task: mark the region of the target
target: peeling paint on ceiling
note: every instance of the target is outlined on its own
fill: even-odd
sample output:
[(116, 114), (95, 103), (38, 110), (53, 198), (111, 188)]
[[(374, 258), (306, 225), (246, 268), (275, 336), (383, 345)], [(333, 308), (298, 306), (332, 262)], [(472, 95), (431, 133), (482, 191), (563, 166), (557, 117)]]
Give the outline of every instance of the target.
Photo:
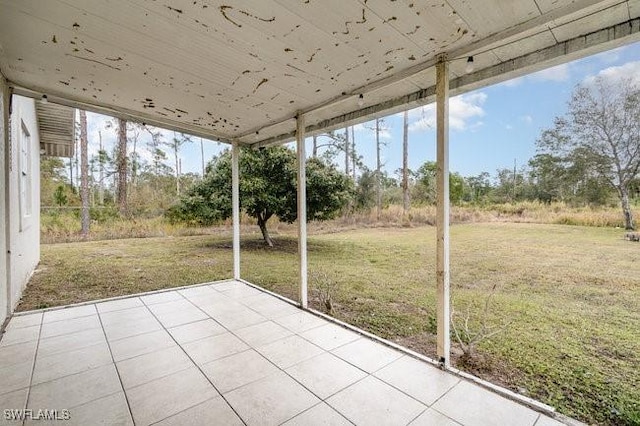
[[(640, 0), (532, 0), (471, 2), (467, 0), (326, 0), (320, 1), (266, 0), (247, 2), (204, 0), (47, 0), (0, 0), (0, 70), (10, 81), (19, 86), (72, 101), (94, 105), (191, 130), (197, 130), (225, 141), (240, 137), (252, 143), (258, 130), (262, 139), (295, 129), (292, 119), (298, 111), (312, 111), (319, 105), (331, 105), (331, 109), (308, 114), (307, 124), (361, 108), (353, 97), (364, 93), (364, 108), (432, 86), (431, 65), (438, 54), (456, 51), (480, 43), (482, 47), (471, 51), (480, 70), (582, 34), (585, 28), (599, 28), (638, 17)], [(452, 76), (464, 75), (464, 58), (452, 58)]]

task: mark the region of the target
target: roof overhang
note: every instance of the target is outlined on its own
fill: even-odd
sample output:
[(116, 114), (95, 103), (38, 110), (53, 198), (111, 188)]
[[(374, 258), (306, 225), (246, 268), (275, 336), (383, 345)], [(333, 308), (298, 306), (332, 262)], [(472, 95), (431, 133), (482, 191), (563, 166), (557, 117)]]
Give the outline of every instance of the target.
[[(462, 0), (403, 0), (393, 1), (337, 0), (310, 1), (270, 0), (220, 3), (212, 0), (115, 0), (107, 3), (101, 0), (0, 0), (0, 69), (16, 93), (38, 98), (45, 93), (50, 101), (228, 142), (259, 146), (290, 141), (295, 136), (297, 114), (304, 114), (308, 135), (338, 128), (434, 101), (435, 63), (442, 54), (450, 61), (451, 94), (458, 94), (640, 39), (640, 0), (488, 0), (473, 2)], [(475, 72), (465, 73), (467, 57), (474, 57)]]
[(48, 102), (36, 101), (36, 110), (39, 132), (40, 148), (43, 155), (55, 157), (63, 157), (70, 158), (74, 156), (75, 138), (75, 110), (66, 106), (54, 104)]

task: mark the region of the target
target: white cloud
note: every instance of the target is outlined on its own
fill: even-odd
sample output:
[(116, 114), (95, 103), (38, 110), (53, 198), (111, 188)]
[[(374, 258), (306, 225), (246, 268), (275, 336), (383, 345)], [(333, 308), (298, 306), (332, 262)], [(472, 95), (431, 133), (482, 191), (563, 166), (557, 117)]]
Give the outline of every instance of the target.
[(533, 122), (533, 117), (530, 115), (522, 115), (524, 116), (520, 116), (519, 119), (526, 124), (532, 124)]
[(563, 82), (569, 80), (570, 76), (570, 65), (566, 63), (559, 65), (539, 71), (530, 75), (526, 77), (535, 81), (544, 81)]
[(612, 50), (605, 51), (594, 56), (594, 58), (599, 60), (605, 64), (610, 64), (615, 62), (619, 60), (622, 52), (627, 49), (627, 46), (623, 46)]
[(589, 76), (584, 79), (582, 83), (589, 85), (594, 83), (596, 78), (600, 77), (605, 80), (610, 82), (619, 81), (624, 78), (631, 78), (634, 83), (640, 84), (640, 61), (633, 61), (622, 65), (610, 67), (600, 71), (598, 74)]
[(524, 75), (523, 77), (519, 77), (508, 80), (501, 83), (500, 84), (501, 86), (510, 87), (516, 87), (523, 83), (525, 78)]
[[(449, 108), (449, 124), (451, 129), (461, 131), (465, 130), (469, 127), (468, 122), (475, 118), (483, 117), (486, 113), (482, 107), (488, 96), (482, 92), (475, 93), (458, 96), (450, 99)], [(431, 104), (424, 107), (418, 108), (410, 111), (410, 118), (418, 119), (409, 125), (409, 131), (422, 131), (435, 128), (435, 112), (435, 104)], [(483, 123), (478, 120), (473, 126), (478, 127)]]

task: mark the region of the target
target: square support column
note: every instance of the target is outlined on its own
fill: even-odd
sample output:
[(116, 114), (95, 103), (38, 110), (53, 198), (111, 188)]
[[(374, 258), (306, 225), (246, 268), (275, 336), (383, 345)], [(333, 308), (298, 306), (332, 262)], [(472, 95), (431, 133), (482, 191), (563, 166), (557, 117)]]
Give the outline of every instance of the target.
[(299, 272), (300, 287), (299, 292), (299, 300), (301, 307), (306, 309), (308, 306), (308, 280), (307, 257), (307, 219), (306, 196), (306, 161), (305, 132), (304, 115), (298, 114), (297, 119), (296, 139), (297, 153), (297, 208), (298, 230)]
[(9, 122), (10, 92), (6, 80), (0, 71), (0, 197), (3, 197), (0, 201), (0, 327), (11, 312), (12, 308), (11, 301), (10, 274), (10, 261), (8, 249), (10, 245), (9, 237), (10, 233), (10, 207), (9, 190), (8, 186), (9, 182), (10, 145), (9, 134)]
[(446, 368), (450, 366), (450, 272), (449, 249), (449, 215), (450, 211), (449, 188), (449, 76), (448, 63), (445, 55), (439, 57), (436, 67), (436, 84), (437, 160), (437, 213), (436, 217), (437, 235), (437, 266), (436, 270), (437, 292), (437, 355), (442, 366)]
[(232, 211), (233, 233), (233, 276), (235, 280), (240, 279), (240, 217), (239, 194), (239, 147), (237, 141), (234, 141), (232, 147)]

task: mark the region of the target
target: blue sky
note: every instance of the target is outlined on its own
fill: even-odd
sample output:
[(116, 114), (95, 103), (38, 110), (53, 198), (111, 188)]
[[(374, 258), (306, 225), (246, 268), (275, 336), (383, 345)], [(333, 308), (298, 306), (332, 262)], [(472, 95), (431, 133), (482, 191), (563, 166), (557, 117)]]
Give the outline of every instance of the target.
[[(500, 168), (513, 168), (515, 159), (520, 169), (535, 153), (535, 143), (542, 130), (551, 126), (554, 117), (565, 112), (567, 103), (575, 86), (599, 75), (611, 78), (626, 76), (640, 79), (640, 42), (628, 46), (589, 57), (452, 98), (450, 104), (450, 169), (468, 177), (486, 171), (493, 175)], [(427, 160), (435, 160), (435, 141), (434, 104), (410, 111), (409, 154), (409, 167), (414, 170)], [(384, 169), (391, 174), (401, 166), (402, 142), (402, 114), (385, 117), (387, 130), (383, 134), (386, 145), (383, 149)], [(358, 153), (364, 157), (365, 164), (375, 169), (375, 133), (368, 129), (374, 126), (366, 124), (356, 126), (355, 136)], [(89, 131), (90, 155), (97, 151), (98, 130), (102, 130), (103, 140), (108, 148), (115, 142), (115, 131), (104, 129), (104, 117), (89, 113)], [(184, 145), (181, 154), (183, 172), (201, 173), (200, 143)], [(227, 145), (204, 140), (205, 159), (209, 159)], [(166, 137), (170, 139), (172, 132), (166, 131)]]

